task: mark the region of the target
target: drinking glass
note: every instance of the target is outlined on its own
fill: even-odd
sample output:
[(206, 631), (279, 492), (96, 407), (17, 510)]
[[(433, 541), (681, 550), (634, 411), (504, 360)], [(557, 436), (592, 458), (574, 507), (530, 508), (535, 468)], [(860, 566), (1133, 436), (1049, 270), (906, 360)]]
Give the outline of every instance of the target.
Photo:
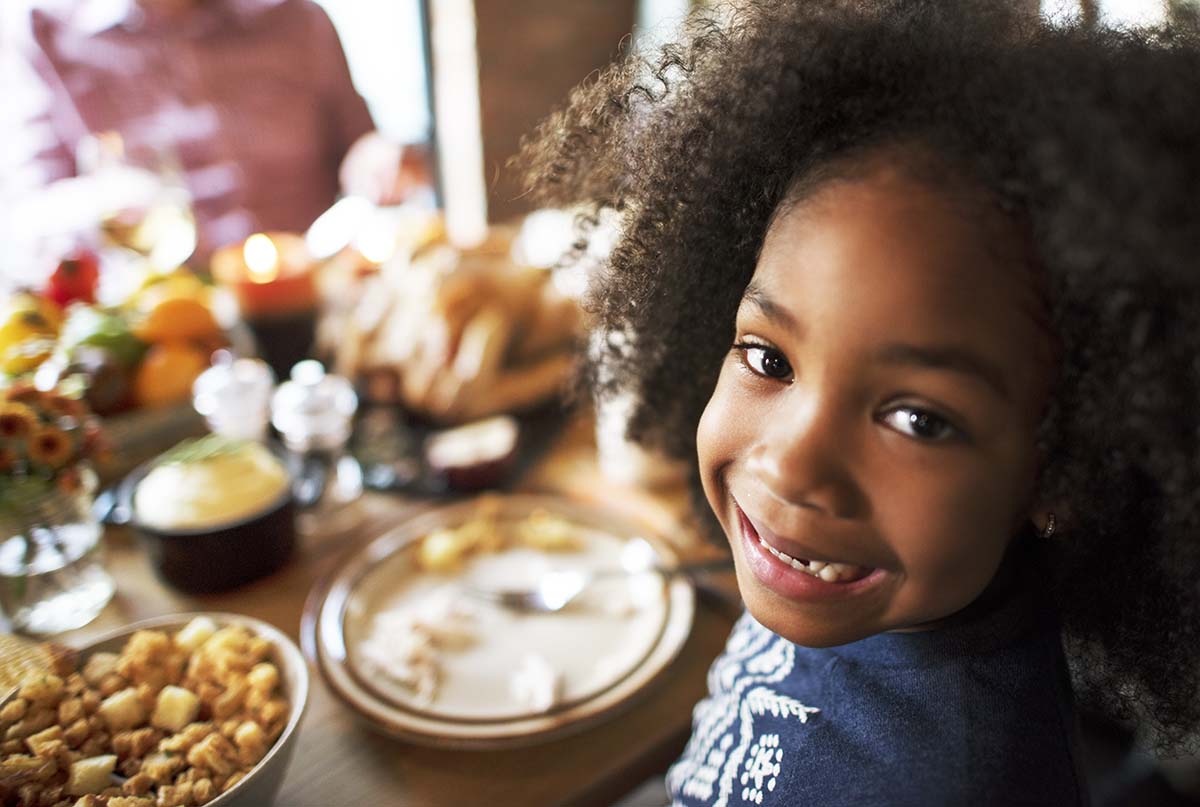
[(47, 635), (81, 627), (96, 617), (113, 596), (115, 586), (103, 565), (102, 528), (93, 512), (96, 477), (90, 470), (82, 473), (83, 483), (77, 490), (66, 492), (51, 484), (44, 491), (27, 496), (19, 507), (0, 510), (0, 605), (15, 631), (36, 635)]

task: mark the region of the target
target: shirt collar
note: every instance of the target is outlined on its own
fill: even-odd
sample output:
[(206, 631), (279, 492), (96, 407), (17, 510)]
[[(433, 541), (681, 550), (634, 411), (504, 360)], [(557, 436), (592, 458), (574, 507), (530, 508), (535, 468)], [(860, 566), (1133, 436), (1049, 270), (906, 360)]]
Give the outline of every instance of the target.
[[(85, 0), (77, 14), (74, 27), (85, 35), (92, 36), (117, 27), (135, 29), (141, 25), (145, 15), (136, 0)], [(206, 0), (205, 4), (193, 13), (198, 17), (220, 16), (239, 24), (247, 23), (265, 11), (280, 4), (286, 0)]]

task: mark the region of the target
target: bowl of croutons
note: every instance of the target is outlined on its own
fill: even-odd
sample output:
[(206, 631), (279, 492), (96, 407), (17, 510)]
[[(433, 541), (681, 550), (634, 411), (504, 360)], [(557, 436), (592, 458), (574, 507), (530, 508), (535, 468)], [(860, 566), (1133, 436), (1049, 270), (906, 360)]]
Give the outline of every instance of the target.
[(279, 630), (262, 621), (231, 613), (174, 614), (144, 621), (109, 634), (79, 650), (76, 658), (59, 658), (57, 669), (30, 675), (0, 705), (0, 804), (78, 807), (188, 807), (199, 805), (226, 807), (270, 804), (281, 784), (307, 702), (309, 678), (306, 662), (295, 644)]

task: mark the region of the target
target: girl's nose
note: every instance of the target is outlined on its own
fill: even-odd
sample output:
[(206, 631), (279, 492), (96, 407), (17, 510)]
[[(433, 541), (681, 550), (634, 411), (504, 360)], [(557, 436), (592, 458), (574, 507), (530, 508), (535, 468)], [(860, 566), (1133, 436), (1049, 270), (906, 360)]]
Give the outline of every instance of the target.
[(748, 458), (748, 469), (775, 499), (791, 505), (807, 508), (833, 518), (853, 518), (863, 508), (863, 497), (854, 479), (852, 454), (855, 440), (851, 426), (834, 401), (822, 398), (819, 394), (796, 390), (796, 394), (780, 404), (763, 425)]

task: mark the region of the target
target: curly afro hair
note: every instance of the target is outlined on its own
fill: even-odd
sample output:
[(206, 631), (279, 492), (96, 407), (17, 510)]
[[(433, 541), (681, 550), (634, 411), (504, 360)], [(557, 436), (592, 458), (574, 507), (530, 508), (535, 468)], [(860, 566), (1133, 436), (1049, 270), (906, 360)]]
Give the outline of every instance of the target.
[[(631, 437), (694, 463), (696, 426), (732, 340), (735, 312), (775, 210), (882, 151), (936, 187), (969, 187), (975, 198), (1020, 225), (1043, 280), (1060, 366), (1041, 429), (1039, 501), (1058, 505), (1058, 530), (1038, 551), (1059, 608), (1076, 693), (1083, 705), (1142, 725), (1150, 744), (1163, 753), (1195, 750), (1200, 716), (1200, 206), (1200, 39), (1192, 28), (1121, 30), (1047, 24), (1020, 4), (986, 0), (756, 0), (741, 6), (693, 15), (681, 41), (649, 55), (630, 54), (574, 91), (566, 107), (544, 122), (520, 155), (535, 197), (548, 204), (584, 204), (590, 222), (609, 212), (619, 221), (619, 239), (596, 274), (589, 302), (601, 331), (629, 338), (609, 339), (598, 358), (602, 387), (630, 390), (639, 402), (630, 424)], [(585, 225), (577, 250), (586, 251), (589, 229)]]

